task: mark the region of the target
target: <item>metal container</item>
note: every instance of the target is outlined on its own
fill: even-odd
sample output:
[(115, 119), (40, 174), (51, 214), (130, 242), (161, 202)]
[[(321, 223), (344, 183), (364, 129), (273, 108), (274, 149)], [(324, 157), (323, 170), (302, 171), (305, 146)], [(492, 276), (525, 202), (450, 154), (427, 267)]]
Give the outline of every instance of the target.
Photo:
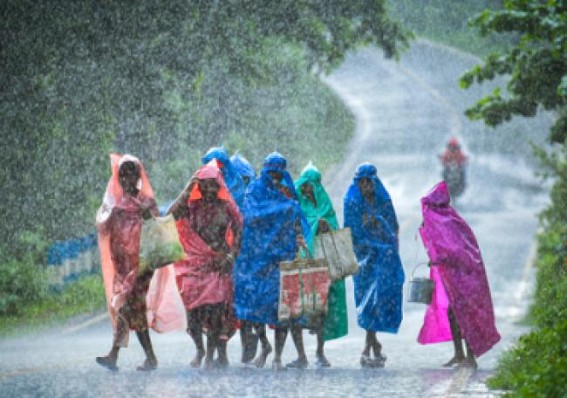
[(432, 295), (434, 287), (434, 282), (430, 278), (426, 277), (414, 277), (413, 275), (418, 267), (424, 264), (418, 264), (414, 269), (412, 273), (412, 277), (409, 283), (409, 291), (408, 302), (421, 303), (426, 304), (430, 304), (432, 299)]

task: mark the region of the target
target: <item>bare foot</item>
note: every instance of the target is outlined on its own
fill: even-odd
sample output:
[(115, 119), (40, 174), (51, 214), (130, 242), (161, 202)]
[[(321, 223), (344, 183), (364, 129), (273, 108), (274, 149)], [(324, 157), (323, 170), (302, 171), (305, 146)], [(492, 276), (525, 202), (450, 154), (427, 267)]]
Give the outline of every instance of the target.
[(194, 358), (190, 363), (190, 366), (193, 368), (199, 368), (201, 365), (202, 360), (205, 356), (205, 351), (198, 350)]
[(151, 371), (156, 369), (157, 367), (157, 359), (153, 358), (151, 359), (146, 359), (142, 365), (137, 367), (137, 370), (140, 371)]
[(475, 358), (468, 357), (459, 362), (458, 367), (461, 368), (465, 368), (476, 369), (478, 366), (476, 361)]
[(456, 356), (444, 364), (443, 363), (443, 367), (452, 367), (452, 366), (460, 364), (461, 362), (465, 360), (465, 358), (460, 356)]
[(360, 361), (361, 366), (364, 368), (382, 368), (386, 365), (385, 364), (387, 358), (386, 357), (381, 355), (378, 357), (371, 358), (370, 356), (366, 355), (362, 355)]
[(268, 344), (267, 346), (263, 347), (261, 352), (259, 356), (254, 360), (254, 365), (259, 368), (263, 368), (265, 365), (267, 358), (272, 351), (272, 347)]
[(331, 367), (331, 364), (325, 356), (326, 355), (322, 354), (316, 356), (316, 366), (322, 368), (326, 368)]
[(308, 363), (307, 359), (303, 358), (299, 358), (295, 360), (287, 364), (286, 363), (286, 368), (299, 369), (303, 369), (307, 368), (308, 364)]
[(96, 362), (100, 365), (108, 369), (113, 371), (117, 371), (118, 369), (116, 365), (117, 361), (117, 358), (108, 356), (103, 356), (105, 357), (96, 357)]
[(281, 361), (281, 359), (274, 359), (272, 365), (272, 369), (275, 371), (282, 371), (286, 369), (282, 364)]
[(209, 370), (215, 368), (215, 361), (211, 358), (205, 357), (204, 369)]
[(227, 368), (229, 365), (229, 361), (227, 357), (225, 356), (221, 357), (220, 355), (214, 362), (215, 367), (218, 368)]

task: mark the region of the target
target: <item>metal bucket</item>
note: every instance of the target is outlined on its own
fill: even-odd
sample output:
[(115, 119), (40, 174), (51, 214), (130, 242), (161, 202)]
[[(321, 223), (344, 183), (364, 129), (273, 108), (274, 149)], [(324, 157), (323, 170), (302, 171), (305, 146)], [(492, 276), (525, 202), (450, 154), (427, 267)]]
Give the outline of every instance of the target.
[(418, 264), (414, 269), (412, 273), (412, 278), (410, 281), (408, 302), (421, 303), (426, 304), (430, 304), (432, 299), (432, 295), (434, 286), (434, 282), (430, 278), (424, 277), (413, 277), (413, 274), (418, 267), (423, 264)]

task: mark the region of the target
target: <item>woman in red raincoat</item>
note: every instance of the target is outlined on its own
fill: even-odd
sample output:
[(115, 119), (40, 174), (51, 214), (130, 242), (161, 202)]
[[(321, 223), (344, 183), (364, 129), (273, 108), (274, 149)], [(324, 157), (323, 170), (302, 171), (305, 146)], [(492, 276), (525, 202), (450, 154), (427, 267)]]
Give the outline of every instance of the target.
[(149, 272), (138, 276), (140, 244), (140, 238), (143, 220), (159, 214), (153, 191), (141, 162), (135, 156), (111, 154), (112, 176), (108, 184), (102, 204), (97, 215), (97, 225), (99, 232), (99, 245), (103, 275), (109, 311), (114, 329), (114, 336), (111, 350), (107, 356), (95, 358), (98, 364), (112, 370), (117, 370), (116, 366), (119, 349), (128, 345), (129, 329), (134, 329), (146, 355), (146, 360), (137, 370), (154, 370), (157, 366), (157, 360), (152, 347), (148, 329), (146, 297), (153, 273)]
[(215, 162), (210, 162), (199, 169), (192, 178), (184, 191), (174, 203), (168, 212), (173, 214), (176, 219), (180, 239), (186, 254), (186, 259), (175, 263), (177, 284), (187, 313), (188, 331), (196, 346), (196, 355), (190, 364), (193, 367), (200, 367), (205, 351), (202, 336), (203, 328), (207, 329), (208, 336), (205, 363), (206, 368), (212, 368), (214, 351), (218, 348), (218, 366), (228, 366), (226, 343), (236, 329), (236, 321), (233, 315), (233, 298), (232, 267), (239, 250), (243, 220), (237, 206), (225, 185), (222, 175)]

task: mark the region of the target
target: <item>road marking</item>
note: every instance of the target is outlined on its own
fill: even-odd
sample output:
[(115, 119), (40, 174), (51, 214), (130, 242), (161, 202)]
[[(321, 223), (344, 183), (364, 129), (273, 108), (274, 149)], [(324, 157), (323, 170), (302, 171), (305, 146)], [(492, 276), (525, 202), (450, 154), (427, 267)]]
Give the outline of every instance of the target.
[(474, 372), (475, 370), (471, 368), (459, 368), (456, 373), (454, 377), (453, 377), (449, 386), (443, 395), (445, 397), (450, 397), (457, 396), (457, 394), (461, 393), (464, 388), (466, 388), (468, 381)]
[(525, 298), (527, 292), (528, 284), (529, 286), (528, 280), (530, 276), (530, 273), (534, 265), (537, 253), (537, 239), (534, 239), (531, 246), (528, 256), (523, 268), (521, 277), (518, 288), (515, 293), (515, 298), (519, 301)]
[(86, 328), (90, 326), (100, 322), (107, 318), (108, 318), (108, 313), (104, 312), (77, 325), (65, 328), (60, 333), (64, 335), (73, 333)]

